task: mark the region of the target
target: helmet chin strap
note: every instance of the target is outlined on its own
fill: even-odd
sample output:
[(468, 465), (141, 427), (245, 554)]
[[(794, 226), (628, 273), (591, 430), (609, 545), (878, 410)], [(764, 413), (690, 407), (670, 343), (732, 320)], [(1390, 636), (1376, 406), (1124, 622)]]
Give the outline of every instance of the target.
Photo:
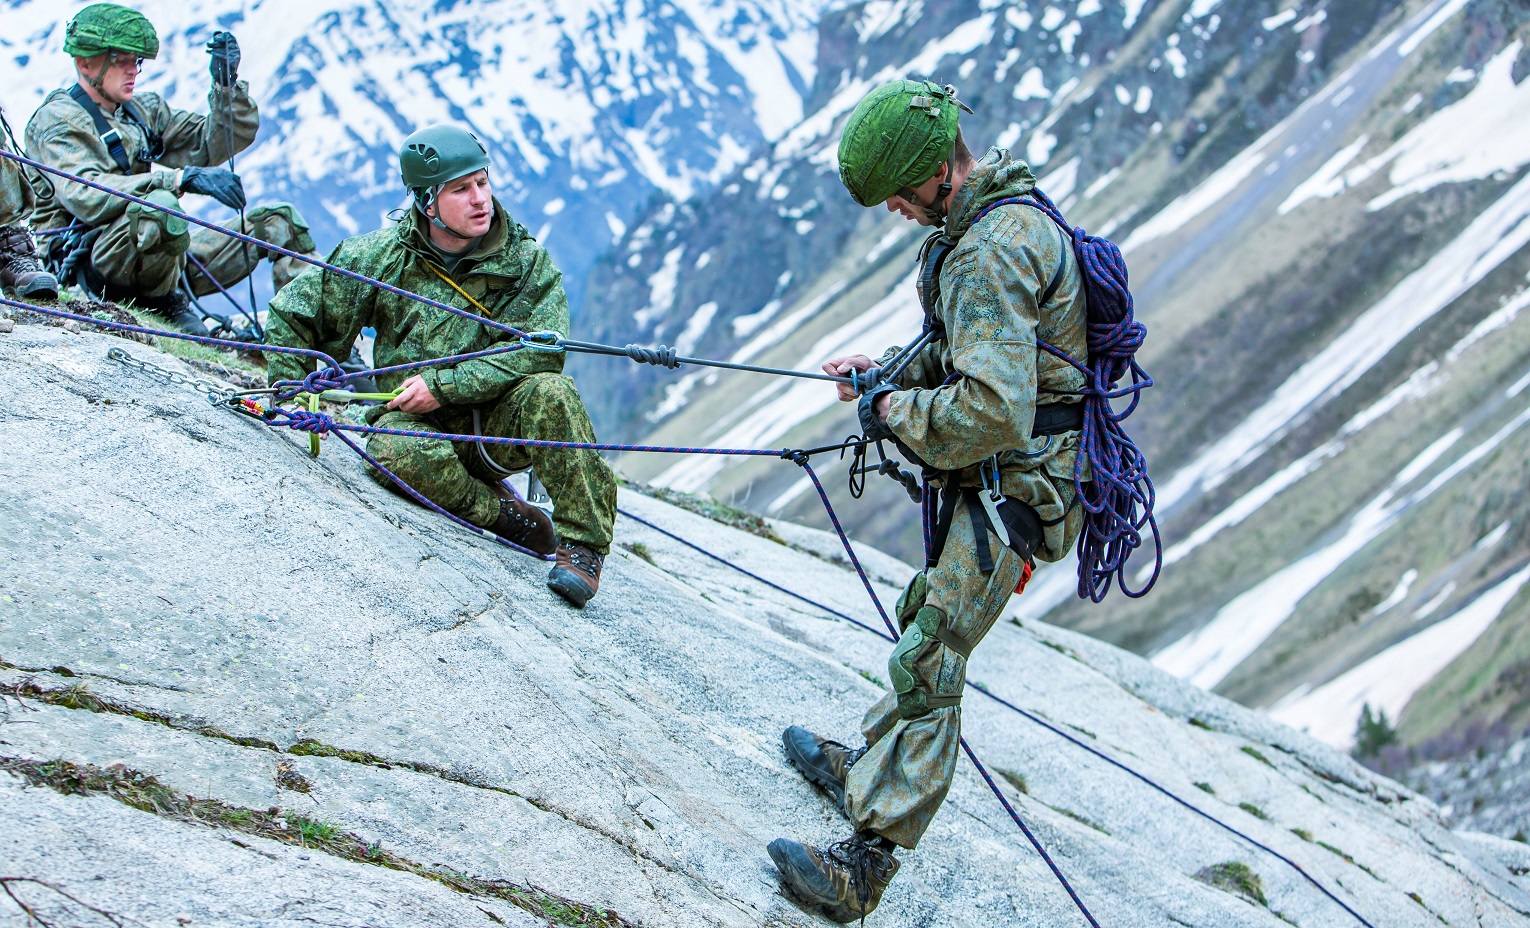
[(952, 192), (954, 186), (950, 183), (954, 158), (946, 162), (945, 170), (935, 198), (931, 206), (919, 205), (928, 220), (936, 227), (943, 228), (947, 219), (947, 208), (945, 204)]

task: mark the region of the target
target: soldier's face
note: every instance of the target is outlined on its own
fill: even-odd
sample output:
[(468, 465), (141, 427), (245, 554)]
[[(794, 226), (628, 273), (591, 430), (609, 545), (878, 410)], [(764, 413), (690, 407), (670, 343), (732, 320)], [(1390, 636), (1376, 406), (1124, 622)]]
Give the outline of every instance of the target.
[(904, 219), (913, 221), (922, 226), (930, 226), (935, 224), (923, 207), (931, 205), (937, 197), (945, 173), (943, 164), (941, 169), (924, 183), (915, 188), (903, 188), (884, 202), (888, 211), (899, 213)]
[(99, 75), (100, 85), (99, 91), (104, 98), (113, 103), (131, 102), (142, 66), (142, 60), (131, 54), (120, 52), (110, 52), (88, 58), (78, 59), (80, 71), (85, 75), (92, 77)]
[(471, 238), (485, 234), (489, 229), (493, 216), (491, 188), (487, 169), (449, 182), (442, 187), (431, 209), (444, 224), (459, 234), (464, 233)]

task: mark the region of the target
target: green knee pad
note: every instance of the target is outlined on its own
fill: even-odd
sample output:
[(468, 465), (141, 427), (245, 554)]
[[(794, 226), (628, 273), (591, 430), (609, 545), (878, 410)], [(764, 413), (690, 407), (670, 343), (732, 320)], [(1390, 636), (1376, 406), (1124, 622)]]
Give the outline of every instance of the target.
[[(167, 250), (184, 252), (189, 245), (188, 222), (184, 219), (134, 202), (127, 207), (132, 218), (135, 240), (139, 238), (138, 231), (139, 225), (146, 222), (158, 226), (161, 232), (160, 243), (153, 251)], [(182, 211), (181, 203), (170, 191), (162, 189), (156, 189), (147, 193), (143, 198), (151, 203), (170, 209)]]
[[(254, 208), (247, 213), (247, 220), (251, 227), (260, 229), (264, 233), (264, 237), (278, 245), (302, 253), (311, 253), (316, 251), (316, 244), (310, 234), (308, 224), (295, 207), (289, 204), (274, 204)], [(290, 234), (285, 242), (278, 240), (270, 227), (276, 217), (290, 226)]]
[(908, 624), (889, 661), (889, 676), (898, 699), (899, 716), (906, 720), (916, 719), (928, 714), (933, 709), (957, 705), (961, 696), (943, 696), (935, 693), (933, 683), (921, 679), (916, 665), (919, 660), (941, 644), (941, 633), (947, 620), (944, 612), (935, 607), (921, 606)]

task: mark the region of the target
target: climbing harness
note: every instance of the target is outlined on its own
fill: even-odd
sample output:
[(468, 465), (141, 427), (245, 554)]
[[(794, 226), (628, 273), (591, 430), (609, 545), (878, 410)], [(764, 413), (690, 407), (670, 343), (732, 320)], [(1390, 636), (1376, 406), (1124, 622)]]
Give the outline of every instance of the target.
[[(1036, 209), (1052, 220), (1059, 229), (1061, 261), (1037, 303), (1039, 310), (1051, 302), (1063, 282), (1071, 257), (1079, 262), (1087, 305), (1086, 340), (1089, 361), (1084, 363), (1038, 337), (1037, 347), (1077, 369), (1087, 381), (1077, 400), (1037, 404), (1031, 436), (1049, 439), (1041, 451), (1021, 454), (1034, 458), (1049, 451), (1053, 436), (1078, 431), (1081, 447), (1074, 468), (1075, 501), (1086, 510), (1077, 544), (1080, 597), (1101, 603), (1114, 583), (1132, 599), (1146, 594), (1155, 584), (1162, 567), (1163, 548), (1153, 511), (1154, 492), (1145, 457), (1120, 425), (1135, 409), (1142, 391), (1154, 383), (1134, 358), (1147, 328), (1134, 320), (1124, 258), (1115, 244), (1069, 226), (1056, 206), (1037, 188), (1028, 194), (987, 203), (973, 219), (972, 227), (1000, 206), (1021, 205)], [(924, 347), (946, 337), (935, 314), (941, 270), (957, 243), (942, 231), (931, 234), (920, 249), (916, 286), (926, 320), (919, 340), (892, 357), (882, 371), (867, 371), (873, 389), (896, 378)], [(1152, 533), (1156, 563), (1143, 586), (1134, 590), (1126, 582), (1126, 561), (1143, 543), (1143, 529)], [(925, 528), (927, 553), (936, 533), (943, 539), (950, 524), (933, 516), (927, 490)], [(1130, 396), (1128, 408), (1116, 413), (1111, 401)], [(986, 564), (984, 534), (978, 531), (980, 560)], [(1003, 521), (985, 510), (987, 524), (999, 526)], [(940, 511), (949, 512), (955, 505), (947, 498)], [(959, 371), (946, 381), (950, 384), (960, 377)], [(1117, 386), (1128, 375), (1129, 384)]]
[(89, 95), (83, 87), (76, 83), (68, 88), (67, 93), (86, 113), (91, 119), (95, 130), (113, 160), (124, 174), (132, 174), (133, 158), (149, 165), (164, 155), (165, 148), (163, 138), (154, 132), (130, 101), (117, 104), (125, 119), (138, 127), (145, 133), (146, 145), (130, 155), (119, 131), (112, 125), (96, 102)]

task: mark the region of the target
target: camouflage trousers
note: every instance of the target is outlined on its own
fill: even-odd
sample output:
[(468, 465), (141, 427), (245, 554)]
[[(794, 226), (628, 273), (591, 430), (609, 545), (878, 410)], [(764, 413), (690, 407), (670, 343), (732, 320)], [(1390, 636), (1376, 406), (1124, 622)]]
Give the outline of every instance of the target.
[[(34, 193), (20, 165), (7, 159), (0, 158), (0, 228), (22, 224), (26, 221), (32, 210), (34, 202)], [(0, 149), (9, 151), (3, 140), (0, 140)]]
[(954, 516), (944, 551), (936, 567), (917, 574), (898, 602), (897, 611), (903, 634), (888, 665), (893, 688), (865, 714), (862, 727), (869, 750), (850, 769), (844, 806), (858, 829), (874, 831), (902, 847), (913, 849), (926, 831), (950, 789), (958, 759), (961, 724), (960, 698), (966, 681), (967, 658), (961, 654), (981, 642), (1003, 611), (1022, 575), (1024, 561), (984, 528), (995, 566), (991, 574), (983, 574), (978, 565), (973, 524), (962, 506)]
[[(150, 299), (164, 296), (177, 286), (184, 272), (196, 296), (210, 295), (243, 281), (270, 252), (133, 202), (122, 216), (103, 227), (91, 250), (91, 264), (96, 274), (110, 284)], [(283, 248), (318, 258), (317, 250), (305, 220), (292, 205), (276, 204), (249, 208), (243, 223), (228, 223), (230, 227)], [(271, 263), (273, 288), (279, 290), (305, 268), (301, 261), (278, 256)], [(144, 198), (174, 209), (182, 209), (178, 200), (167, 191), (157, 189)]]
[[(610, 550), (618, 490), (614, 474), (600, 452), (472, 443), (387, 435), (371, 435), (366, 449), (382, 464), (440, 507), (482, 528), (492, 525), (500, 510), (500, 497), (493, 487), (502, 477), (482, 459), (482, 448), (500, 468), (513, 472), (532, 467), (554, 503), (554, 526), (562, 542), (579, 544), (604, 555)], [(585, 443), (596, 442), (594, 430), (573, 380), (563, 374), (541, 373), (524, 376), (502, 399), (480, 407), (481, 435)], [(371, 421), (376, 427), (461, 434), (473, 434), (472, 407), (445, 407), (427, 415), (387, 410)], [(397, 488), (387, 477), (373, 470), (372, 477), (391, 490)]]

